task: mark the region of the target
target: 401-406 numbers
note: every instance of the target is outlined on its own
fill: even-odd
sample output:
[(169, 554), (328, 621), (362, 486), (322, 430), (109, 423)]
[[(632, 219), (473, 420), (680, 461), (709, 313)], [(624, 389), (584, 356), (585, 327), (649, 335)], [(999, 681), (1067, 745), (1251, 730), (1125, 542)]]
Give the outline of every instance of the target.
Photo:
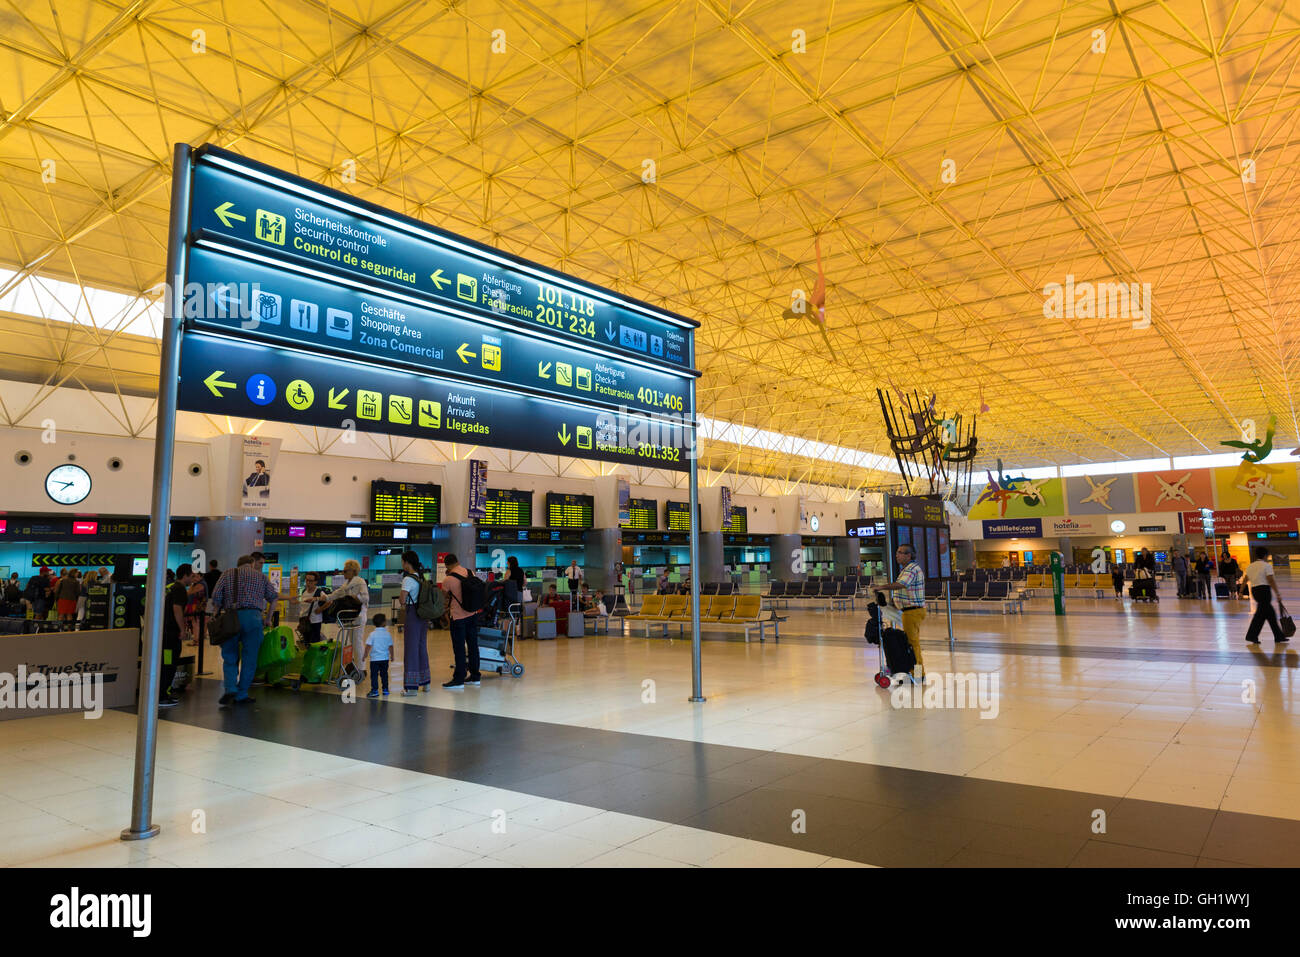
[(637, 394), (638, 401), (647, 406), (663, 408), (678, 412), (682, 412), (684, 404), (682, 396), (646, 388), (639, 388)]
[(539, 284), (535, 318), (540, 323), (581, 336), (594, 339), (596, 335), (596, 325), (594, 321), (595, 301), (559, 288)]

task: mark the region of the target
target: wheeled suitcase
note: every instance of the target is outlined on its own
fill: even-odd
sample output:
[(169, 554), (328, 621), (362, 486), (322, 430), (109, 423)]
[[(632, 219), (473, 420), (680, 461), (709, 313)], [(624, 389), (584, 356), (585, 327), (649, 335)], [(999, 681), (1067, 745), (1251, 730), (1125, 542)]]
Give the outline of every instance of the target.
[(1228, 582), (1220, 581), (1214, 583), (1215, 599), (1229, 599), (1231, 592)]
[(886, 627), (881, 632), (882, 645), (887, 666), (891, 674), (910, 674), (916, 666), (916, 659), (905, 632), (899, 629)]

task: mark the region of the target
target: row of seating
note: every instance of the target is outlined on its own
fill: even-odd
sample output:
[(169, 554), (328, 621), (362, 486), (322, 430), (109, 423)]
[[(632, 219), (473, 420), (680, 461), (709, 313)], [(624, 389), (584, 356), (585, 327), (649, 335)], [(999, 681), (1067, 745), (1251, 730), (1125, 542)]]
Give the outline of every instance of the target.
[(831, 607), (855, 608), (859, 585), (859, 579), (855, 577), (847, 577), (841, 581), (770, 582), (768, 593), (762, 596), (775, 608), (778, 602), (788, 605), (791, 600), (813, 600), (825, 602)]
[[(1095, 593), (1097, 597), (1101, 597), (1113, 586), (1110, 573), (1085, 573), (1063, 574), (1063, 586), (1067, 591), (1078, 589)], [(1028, 576), (1025, 585), (1026, 592), (1031, 597), (1039, 590), (1050, 592), (1053, 587), (1051, 574), (1035, 574)]]
[[(775, 639), (779, 641), (779, 623), (787, 619), (776, 616), (774, 611), (762, 608), (762, 595), (722, 596), (702, 596), (700, 602), (700, 620), (702, 626), (742, 626), (747, 643), (750, 639), (750, 629), (758, 628), (760, 641), (764, 641), (766, 628), (771, 626)], [(692, 619), (692, 608), (689, 596), (677, 595), (648, 595), (637, 613), (623, 617), (626, 622), (644, 622), (645, 636), (649, 638), (651, 624), (663, 626), (663, 636), (667, 638), (669, 625), (677, 624), (680, 636)]]
[[(1003, 614), (1013, 611), (1023, 614), (1024, 600), (1011, 586), (1010, 582), (997, 581), (993, 582), (952, 582), (951, 594), (955, 609), (982, 607), (987, 607), (995, 603), (999, 604)], [(926, 602), (928, 609), (937, 611), (943, 604), (941, 593), (933, 596), (927, 589)]]

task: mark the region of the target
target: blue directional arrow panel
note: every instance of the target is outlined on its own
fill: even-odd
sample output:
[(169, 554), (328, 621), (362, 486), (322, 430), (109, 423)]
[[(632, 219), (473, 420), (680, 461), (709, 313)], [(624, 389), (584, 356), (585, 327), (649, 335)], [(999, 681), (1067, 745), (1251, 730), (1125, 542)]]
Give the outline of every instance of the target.
[(493, 315), (516, 323), (540, 339), (557, 343), (577, 342), (693, 374), (693, 321), (512, 256), (208, 145), (198, 151), (193, 176), (190, 227), (196, 243), (231, 243), (281, 262), (294, 262), (354, 276), (375, 290), (386, 288), (421, 297), (468, 316)]
[(287, 422), (307, 426), (401, 435), (682, 470), (688, 469), (690, 432), (680, 415), (645, 416), (588, 407), (492, 387), (321, 354), (283, 348), (196, 331), (186, 334), (182, 348), (179, 407), (189, 411)]

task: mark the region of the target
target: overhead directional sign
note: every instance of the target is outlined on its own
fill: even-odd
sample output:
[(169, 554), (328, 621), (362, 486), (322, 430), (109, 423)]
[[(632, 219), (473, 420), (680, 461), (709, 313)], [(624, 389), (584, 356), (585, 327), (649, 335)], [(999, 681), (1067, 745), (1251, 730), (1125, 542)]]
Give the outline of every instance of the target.
[(179, 407), (191, 411), (288, 422), (295, 424), (401, 435), (682, 470), (689, 468), (688, 431), (679, 415), (649, 417), (602, 410), (424, 374), (198, 332), (187, 333), (181, 359)]
[(675, 370), (691, 370), (693, 362), (691, 333), (698, 323), (550, 270), (219, 149), (208, 145), (196, 152), (189, 227), (199, 243), (227, 238), (249, 250), (361, 277), (369, 287), (390, 286), (473, 316), (498, 316), (530, 329), (535, 336), (555, 342), (578, 342), (629, 355)]
[[(602, 354), (478, 317), (465, 317), (403, 297), (378, 295), (347, 280), (341, 283), (198, 246), (190, 253), (190, 299), (201, 297), (203, 302), (186, 301), (186, 311), (195, 325), (250, 338), (265, 338), (298, 348), (372, 357), (375, 361), (531, 389), (575, 401), (652, 412), (689, 412), (689, 379), (647, 364)], [(230, 308), (211, 308), (234, 300)]]

